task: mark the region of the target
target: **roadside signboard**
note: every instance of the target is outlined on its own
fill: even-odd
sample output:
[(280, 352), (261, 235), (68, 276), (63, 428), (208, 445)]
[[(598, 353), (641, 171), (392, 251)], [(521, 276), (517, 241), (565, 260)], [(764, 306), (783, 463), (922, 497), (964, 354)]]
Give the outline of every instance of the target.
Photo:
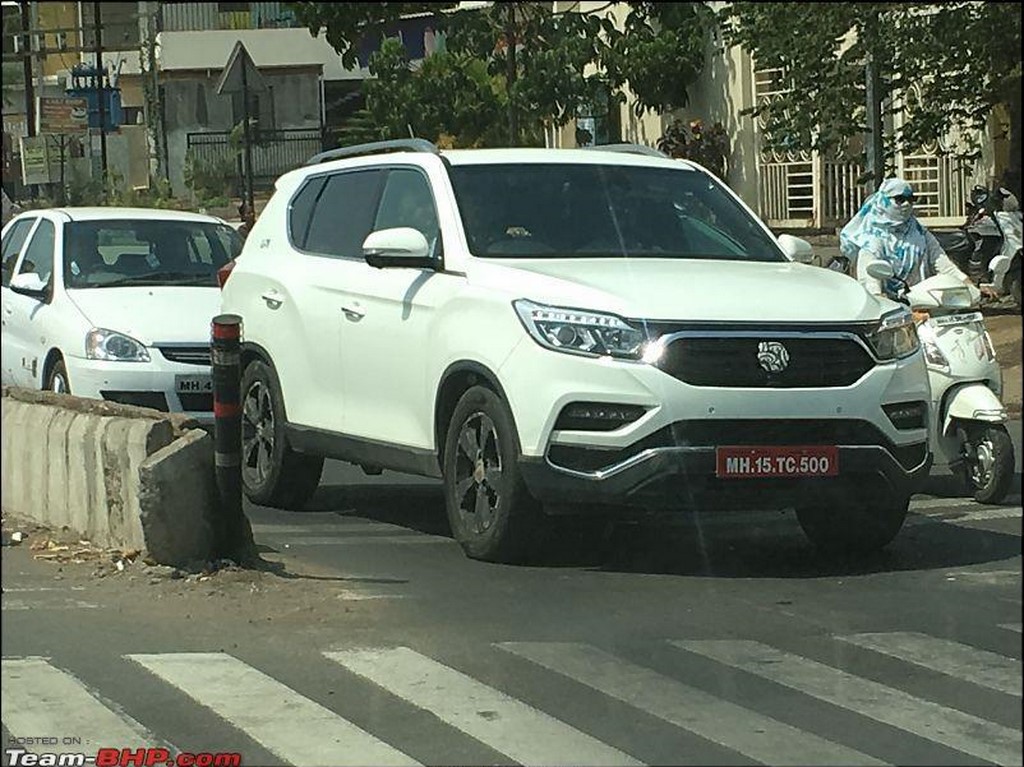
[(39, 97), (40, 132), (55, 134), (82, 133), (88, 131), (88, 105), (86, 99), (82, 98), (58, 97)]
[(27, 185), (52, 183), (53, 179), (49, 147), (46, 136), (35, 136), (33, 137), (21, 137), (20, 142), (23, 183)]

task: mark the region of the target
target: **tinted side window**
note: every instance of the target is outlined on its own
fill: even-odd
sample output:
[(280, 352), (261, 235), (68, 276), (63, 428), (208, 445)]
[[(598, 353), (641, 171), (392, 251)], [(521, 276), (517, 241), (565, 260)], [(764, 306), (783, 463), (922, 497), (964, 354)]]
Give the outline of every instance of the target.
[(289, 213), (289, 233), (294, 246), (304, 250), (314, 207), (327, 180), (327, 176), (321, 176), (310, 180), (303, 186), (291, 202)]
[(36, 220), (35, 218), (24, 218), (14, 223), (3, 238), (2, 245), (2, 286), (8, 286), (13, 273), (17, 258), (32, 227)]
[(389, 172), (384, 188), (373, 229), (377, 230), (401, 227), (410, 227), (420, 231), (434, 250), (439, 231), (439, 224), (429, 183), (423, 173), (412, 169), (396, 169)]
[(315, 253), (334, 256), (362, 258), (362, 242), (372, 230), (384, 170), (370, 170), (339, 173), (330, 177), (314, 209), (306, 242), (305, 250)]
[(42, 219), (28, 246), (18, 272), (19, 274), (34, 272), (39, 276), (44, 283), (49, 283), (51, 278), (54, 260), (55, 228), (51, 221)]

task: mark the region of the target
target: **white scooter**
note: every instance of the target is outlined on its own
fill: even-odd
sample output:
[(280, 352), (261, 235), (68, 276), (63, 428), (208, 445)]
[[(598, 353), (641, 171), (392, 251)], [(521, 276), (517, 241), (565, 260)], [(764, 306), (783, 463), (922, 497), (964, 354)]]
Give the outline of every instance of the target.
[[(916, 327), (925, 355), (931, 390), (931, 447), (934, 458), (933, 468), (948, 468), (963, 479), (970, 492), (979, 503), (998, 504), (1006, 497), (1014, 477), (1015, 461), (1012, 441), (1006, 429), (1007, 413), (1001, 401), (1002, 375), (982, 314), (975, 309), (980, 294), (956, 278), (946, 275), (935, 275), (910, 288), (904, 284), (903, 295), (896, 298), (919, 312), (926, 312), (929, 317)], [(876, 261), (867, 266), (867, 273), (878, 280), (892, 279), (893, 270), (888, 262)]]

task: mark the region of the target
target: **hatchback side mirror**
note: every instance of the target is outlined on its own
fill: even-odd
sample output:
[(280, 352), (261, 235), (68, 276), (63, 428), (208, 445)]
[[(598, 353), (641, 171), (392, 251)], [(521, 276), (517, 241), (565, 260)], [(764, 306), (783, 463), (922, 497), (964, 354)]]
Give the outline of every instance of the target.
[(811, 264), (814, 260), (813, 246), (807, 241), (801, 238), (787, 234), (783, 234), (778, 236), (777, 240), (784, 253), (794, 261), (805, 264)]
[(40, 300), (44, 300), (48, 292), (48, 286), (36, 272), (23, 272), (13, 277), (10, 283), (10, 288), (13, 292), (31, 297)]
[(430, 246), (426, 238), (419, 230), (409, 227), (399, 227), (371, 232), (363, 242), (363, 255), (368, 264), (378, 268), (389, 267), (435, 267), (435, 260), (430, 257)]

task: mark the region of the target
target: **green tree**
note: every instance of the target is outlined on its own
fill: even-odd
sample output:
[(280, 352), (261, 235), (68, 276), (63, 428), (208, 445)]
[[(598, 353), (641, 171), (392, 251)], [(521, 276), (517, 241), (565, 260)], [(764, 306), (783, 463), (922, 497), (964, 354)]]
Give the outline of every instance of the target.
[(980, 156), (976, 133), (985, 127), (994, 110), (1005, 109), (1009, 119), (1010, 163), (1003, 180), (1020, 195), (1021, 12), (1016, 4), (989, 2), (955, 2), (932, 5), (885, 3), (738, 2), (721, 13), (725, 42), (740, 45), (751, 53), (760, 69), (781, 69), (787, 91), (747, 111), (763, 120), (769, 146), (785, 149), (809, 149), (849, 156), (856, 153), (854, 140), (868, 131), (865, 66), (870, 56), (877, 71), (878, 92), (884, 116), (905, 112), (904, 126), (883, 136), (883, 160), (890, 165), (897, 152), (912, 151), (954, 134), (960, 138), (948, 148), (951, 154), (967, 160)]
[(600, 12), (620, 3), (608, 3), (596, 12), (580, 13), (577, 8), (554, 13), (545, 3), (503, 2), (476, 9), (458, 9), (456, 3), (294, 3), (297, 18), (315, 34), (322, 29), (347, 66), (354, 66), (361, 41), (390, 33), (399, 18), (416, 13), (434, 13), (434, 27), (445, 34), (445, 51), (429, 56), (418, 70), (404, 58), (399, 46), (387, 43), (371, 58), (370, 69), (377, 82), (366, 85), (368, 108), (389, 135), (407, 135), (409, 127), (423, 137), (453, 136), (457, 145), (538, 143), (545, 127), (566, 125), (591, 104), (602, 103), (622, 85), (629, 85), (635, 96), (634, 109), (664, 111), (687, 103), (687, 91), (703, 68), (706, 36), (713, 15), (700, 3), (630, 3), (624, 29), (620, 31)]

